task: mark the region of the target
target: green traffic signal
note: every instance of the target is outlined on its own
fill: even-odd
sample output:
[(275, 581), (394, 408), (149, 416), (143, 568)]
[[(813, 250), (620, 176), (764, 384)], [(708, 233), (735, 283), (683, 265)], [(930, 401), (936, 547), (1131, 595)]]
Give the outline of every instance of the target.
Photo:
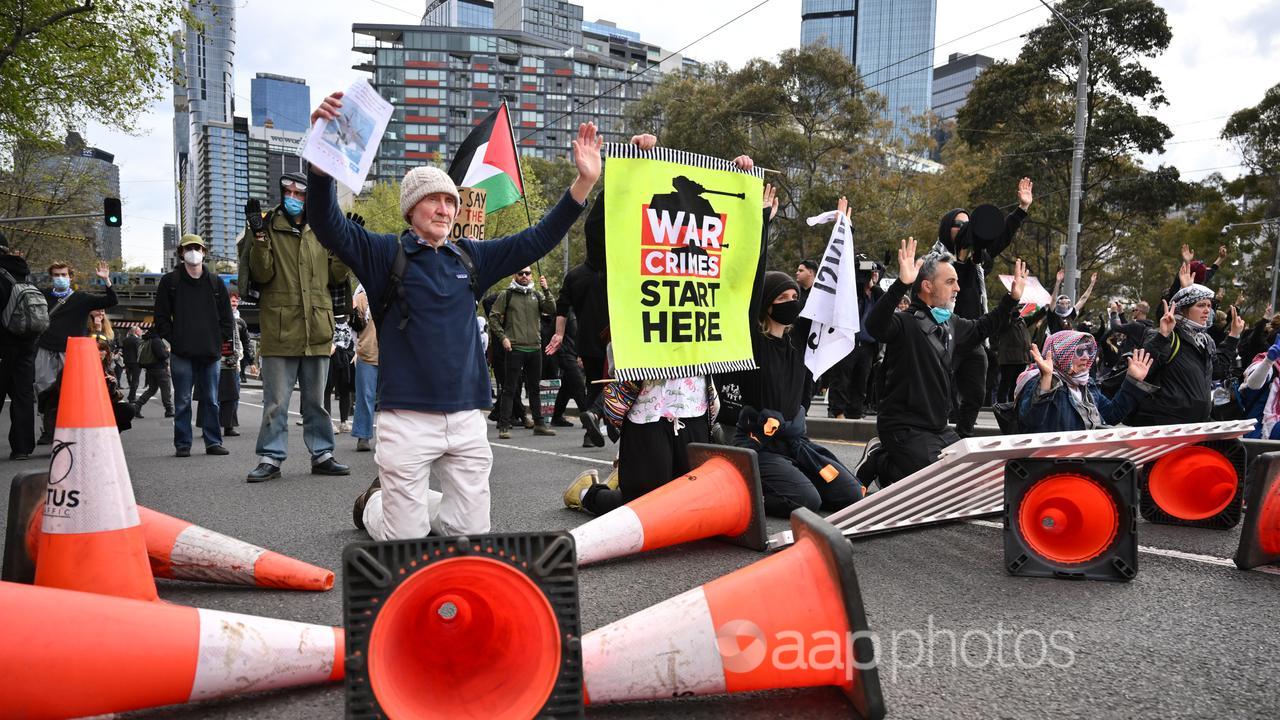
[(104, 198), (103, 204), (104, 208), (104, 220), (107, 227), (121, 227), (122, 221), (122, 213), (121, 202), (119, 198), (109, 198)]

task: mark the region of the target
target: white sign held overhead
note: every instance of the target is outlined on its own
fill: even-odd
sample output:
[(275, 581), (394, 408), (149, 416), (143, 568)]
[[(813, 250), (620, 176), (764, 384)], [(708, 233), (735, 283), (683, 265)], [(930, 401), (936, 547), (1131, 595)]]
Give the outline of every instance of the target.
[(380, 96), (366, 81), (358, 80), (344, 92), (339, 116), (333, 120), (318, 120), (311, 129), (302, 153), (303, 158), (353, 191), (359, 192), (369, 172), (380, 142), (393, 111), (393, 106)]
[(808, 219), (809, 226), (835, 221), (835, 224), (801, 315), (813, 321), (806, 345), (805, 365), (816, 378), (854, 350), (860, 322), (854, 260), (853, 229), (847, 217), (836, 210)]

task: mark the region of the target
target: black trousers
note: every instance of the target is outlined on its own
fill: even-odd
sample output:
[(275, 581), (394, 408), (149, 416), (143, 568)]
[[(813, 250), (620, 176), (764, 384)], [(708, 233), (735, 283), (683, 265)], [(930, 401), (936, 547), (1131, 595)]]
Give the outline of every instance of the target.
[(820, 476), (811, 477), (801, 470), (791, 458), (768, 451), (761, 451), (757, 455), (763, 489), (765, 512), (772, 517), (788, 518), (793, 510), (803, 506), (816, 513), (820, 510), (833, 511), (842, 509), (852, 504), (862, 497), (861, 485), (847, 468), (834, 460), (829, 464), (839, 473), (829, 482)]
[(875, 469), (881, 487), (885, 487), (937, 461), (942, 450), (960, 439), (957, 433), (948, 428), (939, 433), (910, 428), (882, 428), (878, 426), (878, 435), (883, 451), (880, 455), (879, 465)]
[(671, 420), (663, 419), (650, 423), (639, 424), (624, 420), (619, 441), (618, 471), (619, 475), (619, 490), (611, 490), (599, 485), (590, 489), (583, 500), (583, 507), (592, 514), (601, 515), (642, 496), (689, 472), (687, 448), (690, 443), (706, 443), (709, 439), (709, 428), (706, 415), (680, 419), (683, 426), (677, 433)]
[(137, 394), (139, 390), (139, 384), (142, 369), (140, 365), (136, 364), (126, 364), (125, 368), (126, 376), (129, 387), (129, 395), (128, 399), (130, 403), (136, 402)]
[(541, 402), (539, 388), (541, 377), (541, 351), (534, 350), (529, 352), (513, 351), (505, 353), (505, 376), (500, 403), (500, 411), (498, 425), (499, 429), (509, 429), (511, 424), (513, 401), (519, 391), (522, 375), (528, 403), (528, 411), (536, 424), (541, 424)]
[(979, 345), (955, 356), (952, 363), (956, 402), (955, 418), (956, 432), (961, 438), (971, 436), (974, 432), (974, 427), (979, 412), (986, 396), (987, 368), (987, 355), (984, 347)]
[(998, 402), (1012, 402), (1017, 378), (1026, 368), (1026, 364), (1002, 364), (999, 366), (1000, 372), (1000, 378), (997, 399)]
[(827, 374), (831, 376), (828, 415), (834, 417), (837, 413), (849, 418), (862, 418), (865, 409), (864, 404), (868, 387), (868, 382), (878, 349), (876, 344), (869, 343), (859, 345), (847, 356), (834, 366)]
[(37, 350), (34, 341), (22, 342), (9, 342), (7, 337), (6, 342), (0, 346), (0, 409), (7, 397), (10, 403), (9, 409), (11, 425), (8, 435), (10, 453), (16, 455), (30, 455), (36, 447), (35, 421), (34, 361)]
[(578, 367), (577, 358), (565, 352), (560, 351), (551, 360), (559, 365), (561, 385), (554, 404), (553, 418), (561, 418), (571, 399), (576, 405), (580, 414), (590, 407), (587, 403), (585, 379), (583, 369)]
[(138, 402), (139, 406), (145, 404), (159, 391), (166, 412), (172, 412), (174, 408), (172, 394), (171, 377), (169, 367), (166, 365), (154, 368), (147, 368), (145, 374), (146, 386), (142, 396)]
[[(497, 420), (500, 416), (501, 400), (506, 382), (506, 358), (509, 353), (503, 348), (500, 342), (493, 342), (490, 347), (491, 363), (498, 395), (498, 401), (490, 415), (490, 420)], [(512, 411), (514, 416), (522, 418), (525, 413), (525, 409), (517, 386), (514, 396)]]
[(594, 383), (594, 381), (604, 379), (605, 357), (596, 357), (580, 356), (583, 363), (583, 371), (586, 383), (586, 401), (589, 406), (595, 405), (597, 398), (603, 393), (604, 385), (600, 383)]

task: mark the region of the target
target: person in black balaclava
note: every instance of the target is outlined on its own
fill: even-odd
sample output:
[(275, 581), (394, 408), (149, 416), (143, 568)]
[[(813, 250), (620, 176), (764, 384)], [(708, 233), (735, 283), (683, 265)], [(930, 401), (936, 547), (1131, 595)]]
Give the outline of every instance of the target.
[[(976, 320), (987, 311), (986, 276), (993, 269), (994, 259), (1008, 246), (1027, 215), (1027, 211), (1033, 200), (1033, 182), (1024, 176), (1019, 182), (1017, 194), (1018, 208), (1007, 216), (1003, 233), (998, 239), (975, 243), (972, 233), (968, 231), (969, 213), (964, 209), (954, 209), (944, 215), (939, 225), (938, 240), (933, 249), (937, 253), (945, 252), (957, 258), (953, 265), (958, 277), (960, 292), (956, 302), (954, 314), (962, 319)], [(972, 435), (978, 413), (983, 403), (986, 385), (987, 355), (984, 347), (980, 343), (953, 357), (953, 386), (956, 392), (955, 415), (956, 432), (962, 438)]]
[[(604, 225), (605, 211), (604, 193), (600, 192), (584, 223), (586, 242), (586, 261), (570, 269), (564, 280), (556, 304), (555, 331), (545, 351), (549, 355), (556, 354), (564, 340), (569, 312), (576, 314), (577, 333), (573, 341), (586, 378), (586, 407), (593, 406), (604, 386), (596, 381), (606, 378), (606, 350), (609, 322), (606, 277)], [(603, 447), (604, 441), (597, 422), (590, 422), (592, 414), (584, 411), (581, 416), (585, 433), (583, 447)]]

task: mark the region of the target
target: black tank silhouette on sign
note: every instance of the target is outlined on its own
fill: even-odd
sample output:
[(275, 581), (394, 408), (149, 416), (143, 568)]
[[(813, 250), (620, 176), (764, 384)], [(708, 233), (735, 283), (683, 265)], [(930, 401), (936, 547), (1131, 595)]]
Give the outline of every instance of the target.
[[(702, 195), (711, 194), (745, 199), (745, 194), (710, 190), (684, 176), (677, 176), (671, 181), (675, 192), (653, 195), (648, 208), (659, 216), (665, 211), (674, 222), (677, 212), (685, 213), (682, 225), (687, 226), (692, 216), (697, 227), (702, 228), (705, 217), (719, 218), (719, 214)], [(708, 255), (707, 250), (689, 240), (684, 246), (670, 250), (672, 254)], [(728, 247), (722, 243), (721, 247)]]

